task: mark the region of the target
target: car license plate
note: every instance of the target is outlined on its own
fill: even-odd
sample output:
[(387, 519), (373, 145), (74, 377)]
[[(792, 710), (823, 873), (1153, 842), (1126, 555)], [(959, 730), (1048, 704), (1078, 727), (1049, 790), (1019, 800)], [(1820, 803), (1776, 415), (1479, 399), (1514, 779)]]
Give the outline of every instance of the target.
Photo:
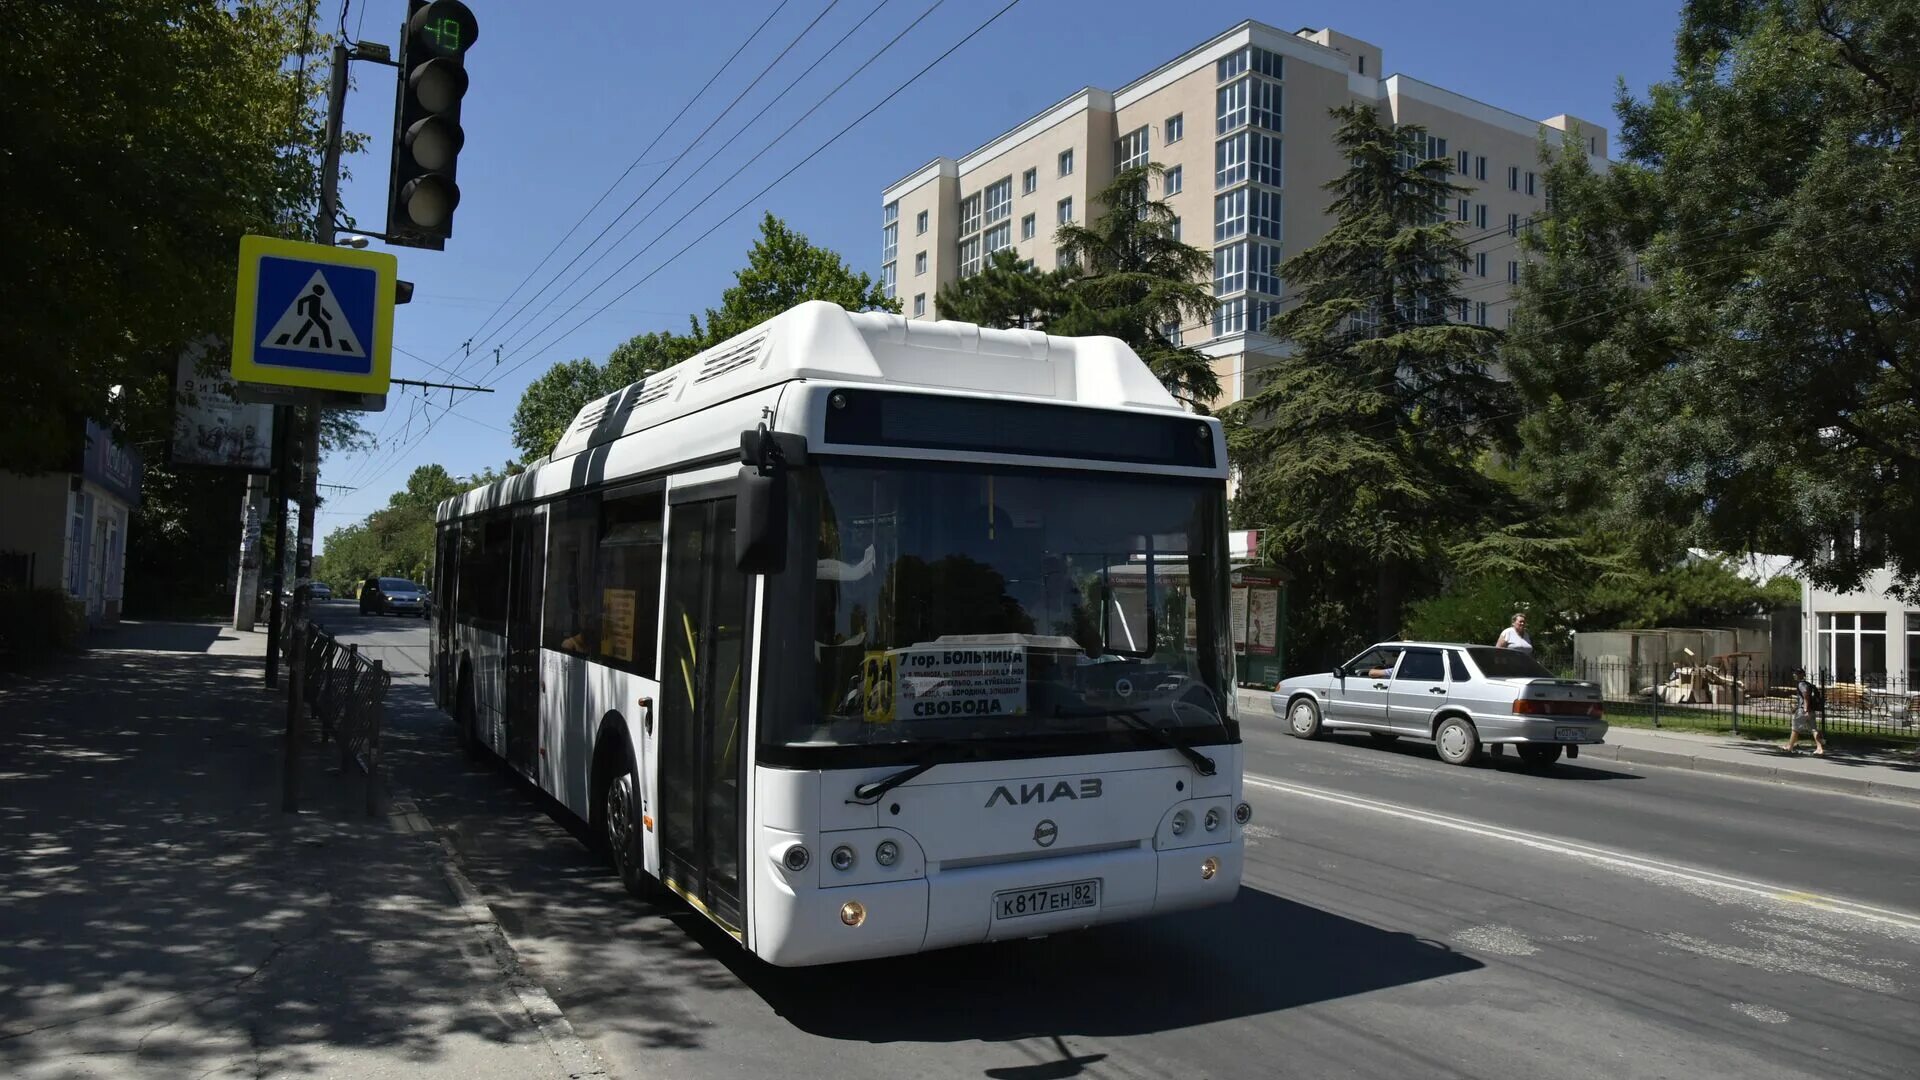
[(1555, 737), (1558, 742), (1580, 742), (1586, 739), (1586, 729), (1579, 727), (1563, 727), (1555, 728)]
[(1099, 881), (1095, 879), (1028, 889), (1000, 892), (993, 895), (996, 920), (1097, 906), (1099, 898)]

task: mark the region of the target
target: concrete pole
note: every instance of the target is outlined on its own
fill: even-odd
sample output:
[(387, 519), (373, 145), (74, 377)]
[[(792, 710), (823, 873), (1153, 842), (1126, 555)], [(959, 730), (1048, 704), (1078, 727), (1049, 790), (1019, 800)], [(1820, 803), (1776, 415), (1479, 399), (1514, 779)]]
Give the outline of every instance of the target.
[(267, 479), (259, 474), (249, 474), (242, 509), (242, 531), (240, 547), (240, 571), (237, 582), (232, 626), (237, 631), (252, 631), (256, 621), (262, 564), (262, 534), (267, 508)]

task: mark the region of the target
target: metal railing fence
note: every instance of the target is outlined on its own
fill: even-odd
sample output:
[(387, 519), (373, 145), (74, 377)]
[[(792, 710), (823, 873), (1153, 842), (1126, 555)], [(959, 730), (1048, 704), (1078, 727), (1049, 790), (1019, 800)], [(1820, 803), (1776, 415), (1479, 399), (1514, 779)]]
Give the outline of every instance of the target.
[[(1610, 720), (1645, 720), (1658, 727), (1743, 731), (1788, 731), (1799, 705), (1792, 669), (1749, 664), (1638, 664), (1588, 661), (1558, 665), (1563, 676), (1599, 683)], [(1814, 719), (1824, 733), (1920, 741), (1920, 689), (1908, 679), (1877, 674), (1858, 681), (1838, 681), (1828, 672), (1814, 672), (1809, 679), (1820, 688), (1824, 704)]]

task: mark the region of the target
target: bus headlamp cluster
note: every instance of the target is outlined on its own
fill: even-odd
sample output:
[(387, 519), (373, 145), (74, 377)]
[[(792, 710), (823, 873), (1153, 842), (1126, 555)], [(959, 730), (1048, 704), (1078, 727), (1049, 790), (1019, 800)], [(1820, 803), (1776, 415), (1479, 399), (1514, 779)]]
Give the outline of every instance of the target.
[(794, 844), (786, 850), (782, 858), (783, 865), (791, 872), (800, 872), (805, 870), (811, 861), (811, 854), (803, 844)]
[(1182, 808), (1175, 813), (1170, 824), (1170, 830), (1174, 836), (1182, 836), (1190, 829), (1192, 822), (1192, 816), (1189, 810)]
[(1251, 821), (1252, 815), (1252, 810), (1250, 804), (1243, 802), (1236, 806), (1234, 813), (1236, 823), (1243, 826), (1247, 825)]
[(1219, 807), (1212, 807), (1207, 810), (1204, 816), (1203, 822), (1205, 830), (1209, 832), (1216, 831), (1225, 819)]
[(876, 846), (875, 855), (876, 862), (883, 867), (891, 867), (897, 862), (900, 854), (899, 844), (891, 840), (883, 840)]
[(855, 853), (850, 846), (843, 844), (834, 848), (830, 854), (830, 862), (835, 870), (843, 872), (849, 871), (855, 863)]

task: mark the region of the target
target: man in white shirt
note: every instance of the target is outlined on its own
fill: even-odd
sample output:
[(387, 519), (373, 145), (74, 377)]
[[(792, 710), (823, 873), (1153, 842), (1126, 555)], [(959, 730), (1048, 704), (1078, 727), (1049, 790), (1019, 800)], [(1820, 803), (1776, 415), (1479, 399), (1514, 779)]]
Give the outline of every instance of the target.
[(1512, 649), (1531, 654), (1533, 650), (1530, 640), (1525, 636), (1527, 622), (1525, 614), (1517, 613), (1513, 616), (1511, 625), (1501, 631), (1496, 641), (1496, 647)]

